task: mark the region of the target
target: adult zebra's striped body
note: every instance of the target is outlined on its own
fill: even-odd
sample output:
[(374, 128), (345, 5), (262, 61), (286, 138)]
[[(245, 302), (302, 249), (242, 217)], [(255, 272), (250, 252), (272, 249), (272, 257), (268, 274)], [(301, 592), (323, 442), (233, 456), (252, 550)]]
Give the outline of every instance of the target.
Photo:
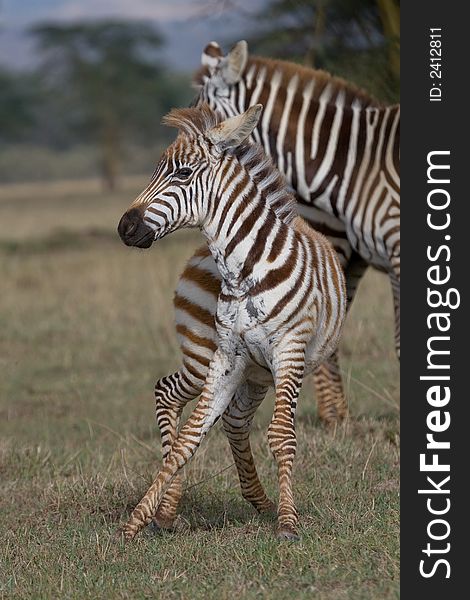
[(327, 236), (339, 254), (345, 272), (349, 301), (353, 299), (358, 283), (367, 266), (371, 265), (388, 273), (391, 280), (395, 306), (396, 348), (399, 356), (400, 204), (399, 157), (400, 107), (383, 105), (356, 87), (327, 73), (283, 61), (249, 56), (246, 42), (242, 41), (225, 57), (216, 42), (209, 43), (202, 55), (203, 66), (194, 79), (199, 92), (194, 104), (205, 102), (226, 117), (240, 114), (259, 101), (266, 108), (253, 135), (286, 178), (300, 204), (299, 212), (314, 228)]
[(395, 257), (399, 255), (399, 135), (400, 106), (383, 106), (365, 93), (342, 80), (323, 72), (282, 61), (248, 56), (246, 42), (239, 42), (225, 58), (216, 42), (212, 42), (203, 52), (203, 69), (196, 75), (195, 82), (200, 88), (196, 103), (206, 103), (226, 117), (242, 113), (249, 107), (259, 102), (265, 106), (262, 117), (253, 135), (254, 140), (260, 143), (292, 187), (302, 207), (300, 213), (318, 230), (329, 236), (346, 267), (355, 252), (368, 264), (394, 273)]
[[(399, 107), (384, 107), (352, 86), (325, 73), (283, 62), (254, 57), (248, 59), (246, 44), (241, 42), (224, 58), (218, 45), (212, 42), (203, 53), (204, 68), (195, 77), (200, 92), (194, 104), (205, 101), (226, 116), (238, 114), (258, 101), (265, 103), (263, 115), (253, 135), (281, 170), (296, 193), (299, 213), (316, 229), (327, 236), (337, 251), (346, 275), (348, 303), (352, 301), (359, 281), (369, 263), (388, 272), (391, 279), (395, 306), (396, 346), (399, 353), (399, 185), (398, 174)], [(182, 405), (201, 393), (212, 355), (217, 346), (214, 316), (222, 278), (207, 247), (202, 247), (190, 260), (179, 281), (174, 300), (176, 327), (183, 358), (181, 370), (157, 381), (155, 388), (157, 421), (162, 435), (163, 455), (167, 455)], [(336, 352), (314, 372), (319, 417), (325, 422), (334, 423), (347, 413), (338, 361)], [(163, 501), (155, 521), (163, 526), (170, 526), (174, 519), (181, 488), (178, 482), (168, 493), (168, 503)]]
[[(297, 514), (293, 500), (291, 476), (296, 447), (294, 420), (297, 401), (304, 374), (317, 367), (336, 348), (346, 311), (346, 298), (344, 278), (338, 256), (326, 238), (312, 230), (294, 211), (294, 203), (282, 179), (265, 158), (260, 147), (245, 143), (259, 119), (261, 105), (254, 106), (245, 113), (222, 122), (206, 104), (198, 108), (174, 110), (165, 121), (180, 129), (180, 134), (161, 159), (150, 184), (122, 217), (118, 230), (125, 244), (148, 247), (156, 240), (181, 227), (200, 226), (223, 280), (216, 313), (218, 347), (212, 356), (202, 394), (191, 416), (173, 440), (162, 469), (124, 528), (124, 536), (130, 540), (154, 515), (167, 488), (192, 456), (211, 427), (222, 414), (237, 464), (244, 494), (259, 510), (271, 506), (257, 478), (249, 446), (248, 435), (251, 419), (268, 386), (274, 382), (276, 395), (274, 414), (268, 432), (269, 445), (277, 462), (280, 493), (278, 511), (278, 532), (281, 538), (296, 537)], [(246, 476), (255, 487), (246, 487)]]

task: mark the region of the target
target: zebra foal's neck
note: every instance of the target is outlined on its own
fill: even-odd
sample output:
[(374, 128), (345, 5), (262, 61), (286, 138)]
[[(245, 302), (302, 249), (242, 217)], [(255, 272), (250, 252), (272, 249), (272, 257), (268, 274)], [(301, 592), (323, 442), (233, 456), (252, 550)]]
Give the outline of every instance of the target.
[(266, 264), (275, 263), (277, 258), (284, 250), (292, 234), (288, 227), (295, 217), (295, 199), (287, 190), (285, 182), (258, 145), (245, 145), (234, 154), (220, 170), (220, 175), (214, 187), (215, 198), (203, 223), (202, 230), (208, 242), (209, 247), (217, 263), (222, 278), (229, 287), (239, 287), (241, 292), (246, 292), (253, 283), (253, 278), (258, 268), (265, 269)]

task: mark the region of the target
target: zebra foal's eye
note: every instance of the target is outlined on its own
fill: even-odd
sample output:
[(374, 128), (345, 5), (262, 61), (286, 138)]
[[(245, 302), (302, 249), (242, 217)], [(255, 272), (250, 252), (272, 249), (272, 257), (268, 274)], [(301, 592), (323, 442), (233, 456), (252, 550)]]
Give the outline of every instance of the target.
[(181, 179), (186, 179), (192, 174), (192, 170), (189, 168), (186, 167), (178, 169), (174, 172), (174, 176), (175, 176)]

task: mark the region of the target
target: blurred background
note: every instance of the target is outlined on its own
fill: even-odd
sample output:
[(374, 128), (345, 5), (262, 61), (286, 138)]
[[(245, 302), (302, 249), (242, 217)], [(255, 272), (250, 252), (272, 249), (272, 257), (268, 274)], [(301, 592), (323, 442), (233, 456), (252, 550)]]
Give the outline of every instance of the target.
[(172, 134), (159, 126), (161, 117), (172, 107), (187, 105), (192, 96), (190, 84), (192, 72), (199, 66), (201, 50), (214, 38), (227, 51), (235, 41), (248, 39), (250, 52), (294, 61), (326, 70), (356, 83), (383, 101), (396, 103), (399, 93), (399, 3), (395, 0), (175, 0), (41, 0), (0, 0), (0, 182), (6, 182), (99, 177), (107, 188), (114, 189), (122, 175), (150, 173), (161, 148)]
[[(323, 600), (394, 600), (398, 597), (399, 423), (399, 367), (393, 344), (393, 314), (389, 280), (370, 268), (361, 284), (341, 344), (341, 365), (351, 416), (339, 429), (329, 433), (318, 424), (312, 379), (307, 377), (299, 404), (296, 485), (305, 530), (302, 545), (276, 545), (270, 521), (260, 521), (241, 499), (236, 475), (223, 433), (218, 425), (188, 470), (181, 520), (185, 534), (166, 537), (164, 544), (147, 535), (123, 553), (109, 539), (141, 496), (162, 457), (154, 417), (154, 380), (178, 369), (181, 359), (174, 332), (172, 298), (178, 276), (192, 252), (202, 241), (199, 231), (178, 231), (147, 251), (124, 247), (115, 231), (120, 217), (149, 180), (161, 150), (176, 133), (159, 123), (170, 107), (187, 105), (192, 100), (191, 73), (200, 66), (201, 50), (214, 39), (227, 51), (236, 40), (248, 39), (250, 52), (292, 60), (330, 71), (358, 84), (386, 103), (399, 100), (399, 2), (387, 0), (0, 0), (0, 507), (0, 596), (11, 598), (231, 598), (292, 597), (293, 590), (303, 589), (302, 597)], [(252, 441), (260, 475), (274, 499), (277, 492), (275, 468), (264, 436), (274, 403), (272, 393), (256, 416)]]

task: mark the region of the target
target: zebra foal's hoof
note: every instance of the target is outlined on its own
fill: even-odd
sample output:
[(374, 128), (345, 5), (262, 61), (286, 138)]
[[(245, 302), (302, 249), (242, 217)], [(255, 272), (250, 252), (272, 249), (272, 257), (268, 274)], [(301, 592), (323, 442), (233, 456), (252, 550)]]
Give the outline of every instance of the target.
[(175, 519), (165, 519), (161, 517), (154, 517), (147, 528), (154, 534), (170, 533), (174, 532), (175, 528)]
[(258, 513), (262, 516), (273, 516), (277, 515), (277, 507), (275, 503), (269, 500), (267, 502), (263, 503), (263, 505), (255, 507)]
[(118, 529), (114, 534), (113, 538), (115, 542), (119, 544), (131, 542), (135, 535), (136, 534), (130, 532), (126, 529), (126, 525)]
[(277, 539), (281, 541), (291, 541), (295, 542), (300, 541), (300, 537), (296, 532), (295, 530), (289, 527), (285, 526), (282, 526), (278, 528), (277, 533)]

